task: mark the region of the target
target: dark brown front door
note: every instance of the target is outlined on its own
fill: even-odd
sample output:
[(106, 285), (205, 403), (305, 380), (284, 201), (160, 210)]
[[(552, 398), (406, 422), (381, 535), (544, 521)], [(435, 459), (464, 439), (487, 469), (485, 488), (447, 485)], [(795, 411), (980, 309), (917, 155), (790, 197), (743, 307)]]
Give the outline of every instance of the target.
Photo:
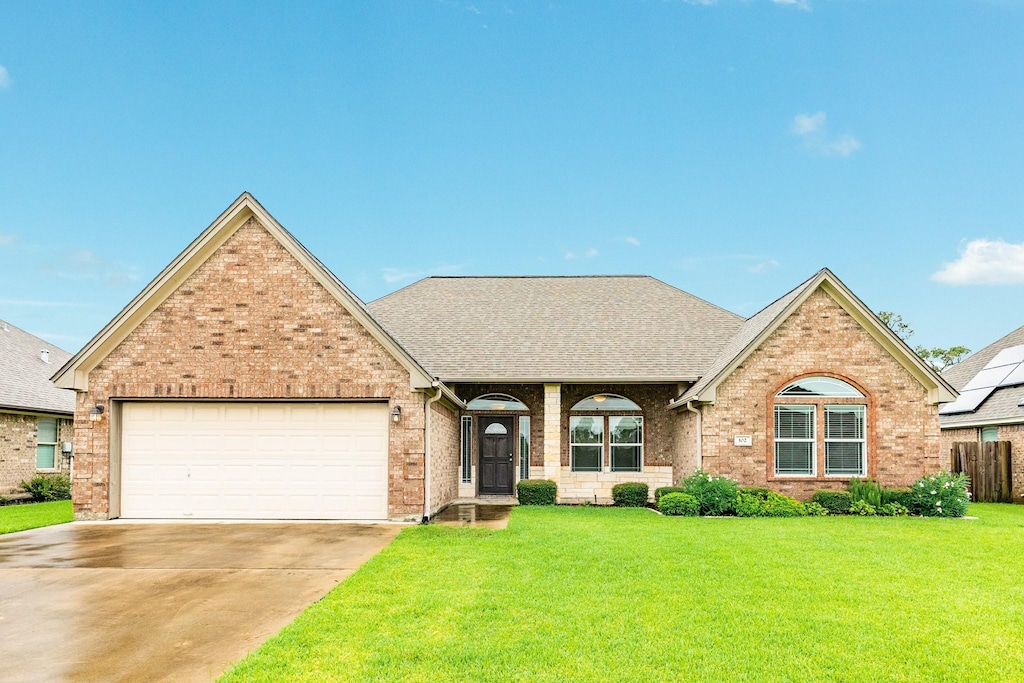
[(513, 416), (480, 416), (479, 421), (479, 494), (511, 495), (513, 491), (514, 463)]

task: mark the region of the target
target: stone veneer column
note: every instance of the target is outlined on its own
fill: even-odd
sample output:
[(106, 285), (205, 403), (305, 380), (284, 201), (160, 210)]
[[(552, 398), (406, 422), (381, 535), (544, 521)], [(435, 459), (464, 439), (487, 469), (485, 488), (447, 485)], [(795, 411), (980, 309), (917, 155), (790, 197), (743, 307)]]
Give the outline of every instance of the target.
[(544, 384), (544, 478), (558, 482), (560, 478), (561, 462), (561, 384)]

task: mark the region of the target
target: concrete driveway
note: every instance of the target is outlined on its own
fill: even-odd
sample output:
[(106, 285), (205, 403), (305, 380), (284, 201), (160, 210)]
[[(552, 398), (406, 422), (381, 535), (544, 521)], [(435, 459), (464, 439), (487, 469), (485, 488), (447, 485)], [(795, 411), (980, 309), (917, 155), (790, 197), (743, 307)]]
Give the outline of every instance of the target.
[(207, 524), (136, 524), (109, 522), (69, 524), (0, 536), (0, 681), (209, 681), (251, 651), (388, 544), (403, 527), (396, 525), (362, 525), (323, 523)]

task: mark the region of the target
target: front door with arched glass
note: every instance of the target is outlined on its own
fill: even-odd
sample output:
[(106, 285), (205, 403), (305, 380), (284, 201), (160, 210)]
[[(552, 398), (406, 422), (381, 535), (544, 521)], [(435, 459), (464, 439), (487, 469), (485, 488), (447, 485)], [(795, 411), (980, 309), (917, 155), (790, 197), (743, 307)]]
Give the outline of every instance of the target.
[(512, 495), (514, 483), (514, 459), (513, 416), (479, 416), (479, 436), (479, 493), (493, 495)]

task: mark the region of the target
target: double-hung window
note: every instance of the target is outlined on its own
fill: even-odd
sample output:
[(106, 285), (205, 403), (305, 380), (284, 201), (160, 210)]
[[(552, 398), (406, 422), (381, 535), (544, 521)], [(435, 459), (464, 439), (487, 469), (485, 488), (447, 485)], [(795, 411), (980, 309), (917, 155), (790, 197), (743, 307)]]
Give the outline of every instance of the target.
[(776, 405), (774, 423), (775, 435), (775, 474), (786, 476), (813, 476), (815, 472), (816, 450), (815, 405)]
[(822, 376), (805, 378), (792, 383), (778, 393), (774, 407), (774, 475), (778, 477), (820, 476), (843, 477), (864, 477), (868, 474), (867, 453), (867, 408), (865, 395), (851, 384), (836, 378)]
[(604, 417), (599, 415), (570, 416), (570, 444), (571, 466), (572, 471), (589, 472), (600, 472), (602, 468), (602, 460), (604, 440)]
[(58, 437), (57, 420), (53, 418), (41, 418), (37, 422), (36, 468), (42, 470), (56, 469), (58, 464), (56, 458)]
[(643, 418), (639, 416), (608, 416), (608, 423), (609, 431), (611, 471), (637, 472), (642, 471), (643, 426)]
[(830, 476), (842, 476), (861, 477), (866, 476), (865, 439), (865, 419), (866, 407), (862, 405), (824, 405), (825, 423), (825, 475)]

